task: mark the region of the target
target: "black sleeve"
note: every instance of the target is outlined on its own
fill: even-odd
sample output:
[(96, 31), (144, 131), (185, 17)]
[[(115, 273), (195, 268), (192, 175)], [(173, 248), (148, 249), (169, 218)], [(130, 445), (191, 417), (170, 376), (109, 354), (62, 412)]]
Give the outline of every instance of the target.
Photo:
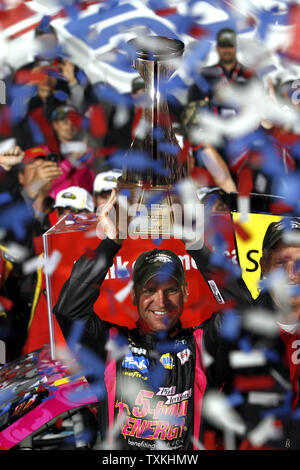
[(83, 255), (74, 265), (70, 276), (61, 289), (57, 302), (53, 310), (65, 338), (67, 339), (72, 325), (76, 321), (81, 321), (84, 326), (84, 333), (80, 342), (97, 352), (103, 352), (109, 323), (101, 320), (99, 316), (94, 313), (93, 306), (100, 293), (100, 287), (110, 267), (113, 263), (114, 257), (121, 247), (110, 239), (104, 239), (95, 250), (91, 250)]
[(242, 277), (240, 267), (232, 264), (225, 254), (221, 264), (219, 260), (218, 266), (213, 264), (212, 257), (213, 254), (207, 246), (204, 244), (200, 250), (189, 250), (187, 251), (194, 260), (198, 269), (206, 281), (219, 304), (221, 304), (223, 310), (224, 304), (228, 304), (229, 307), (240, 310), (253, 306), (253, 299), (249, 290)]

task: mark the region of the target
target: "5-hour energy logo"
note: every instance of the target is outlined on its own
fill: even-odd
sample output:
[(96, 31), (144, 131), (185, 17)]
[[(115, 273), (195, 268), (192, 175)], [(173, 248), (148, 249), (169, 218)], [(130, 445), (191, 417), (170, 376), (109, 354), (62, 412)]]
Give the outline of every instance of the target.
[[(189, 400), (192, 395), (192, 389), (187, 390), (176, 394), (176, 386), (171, 387), (160, 387), (156, 395), (151, 390), (140, 390), (136, 398), (134, 405), (130, 411), (128, 404), (118, 401), (115, 406), (118, 410), (118, 420), (122, 417), (125, 409), (127, 415), (124, 424), (121, 425), (121, 433), (125, 439), (128, 437), (132, 438), (145, 439), (149, 441), (154, 441), (159, 439), (169, 441), (182, 438), (183, 434), (186, 429), (185, 424), (185, 420), (187, 413)], [(157, 397), (164, 397), (164, 399), (157, 399)]]

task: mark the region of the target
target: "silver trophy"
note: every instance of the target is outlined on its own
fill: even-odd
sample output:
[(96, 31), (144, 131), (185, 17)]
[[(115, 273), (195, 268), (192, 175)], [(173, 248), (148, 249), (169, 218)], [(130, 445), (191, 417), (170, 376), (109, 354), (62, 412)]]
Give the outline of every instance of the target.
[[(119, 194), (124, 194), (126, 188), (130, 204), (137, 208), (138, 217), (129, 215), (127, 223), (129, 235), (152, 235), (156, 236), (167, 235), (172, 236), (174, 217), (173, 205), (176, 199), (172, 190), (177, 182), (189, 175), (188, 162), (178, 158), (180, 148), (172, 124), (167, 101), (161, 90), (161, 84), (166, 84), (175, 69), (174, 64), (184, 51), (184, 45), (180, 40), (158, 36), (146, 36), (129, 41), (136, 52), (133, 66), (145, 82), (145, 93), (140, 120), (144, 130), (142, 134), (137, 133), (133, 139), (129, 150), (125, 156), (122, 174), (118, 181), (117, 188)], [(142, 166), (134, 165), (134, 155), (142, 153), (145, 157), (145, 162)]]

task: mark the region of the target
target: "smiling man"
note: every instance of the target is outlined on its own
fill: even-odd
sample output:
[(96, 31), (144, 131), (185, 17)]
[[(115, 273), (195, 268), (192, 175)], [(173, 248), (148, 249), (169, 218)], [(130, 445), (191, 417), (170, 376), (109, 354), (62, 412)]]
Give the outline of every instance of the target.
[[(202, 352), (204, 348), (216, 359), (219, 353), (218, 342), (219, 314), (214, 315), (211, 321), (201, 327), (183, 328), (180, 320), (188, 294), (188, 288), (182, 263), (178, 256), (170, 250), (155, 249), (142, 253), (137, 259), (133, 267), (131, 298), (139, 313), (136, 328), (130, 329), (101, 319), (101, 313), (95, 314), (93, 306), (99, 295), (101, 285), (121, 246), (122, 242), (112, 221), (107, 214), (116, 201), (116, 191), (114, 188), (110, 198), (99, 215), (106, 236), (93, 253), (82, 257), (74, 264), (71, 275), (61, 290), (54, 312), (65, 337), (68, 338), (73, 322), (79, 320), (85, 324), (82, 344), (93, 351), (103, 361), (105, 392), (99, 399), (99, 426), (105, 448), (125, 450), (182, 449), (196, 449), (200, 438), (202, 401), (209, 382), (218, 388), (222, 385), (224, 368), (220, 367), (221, 362), (217, 361), (208, 369), (204, 367)], [(112, 431), (112, 441), (107, 441)], [(218, 364), (218, 370), (214, 370), (214, 364)]]

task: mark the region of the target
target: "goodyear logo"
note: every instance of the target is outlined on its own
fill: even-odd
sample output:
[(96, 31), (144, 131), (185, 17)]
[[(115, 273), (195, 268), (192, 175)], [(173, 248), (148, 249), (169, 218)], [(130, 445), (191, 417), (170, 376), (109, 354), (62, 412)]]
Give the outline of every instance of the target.
[(164, 368), (168, 369), (172, 369), (174, 366), (174, 362), (172, 356), (171, 357), (170, 353), (166, 353), (161, 356), (160, 361), (162, 364)]

